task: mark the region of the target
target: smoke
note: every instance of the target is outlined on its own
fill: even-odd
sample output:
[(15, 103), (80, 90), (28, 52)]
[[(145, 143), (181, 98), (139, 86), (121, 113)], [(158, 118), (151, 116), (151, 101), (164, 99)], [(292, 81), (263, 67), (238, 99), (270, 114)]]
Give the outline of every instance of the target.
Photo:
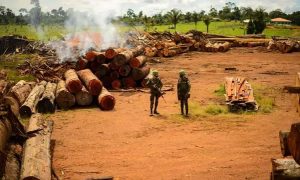
[(63, 61), (67, 59), (70, 60), (70, 59), (75, 60), (76, 56), (75, 50), (78, 50), (81, 55), (90, 49), (95, 49), (99, 50), (108, 48), (109, 47), (116, 47), (121, 41), (121, 39), (118, 31), (114, 24), (112, 24), (112, 19), (120, 8), (121, 4), (115, 0), (113, 0), (110, 2), (86, 0), (82, 7), (87, 11), (72, 11), (74, 10), (68, 12), (68, 18), (65, 22), (65, 28), (69, 34), (65, 38), (64, 42), (57, 41), (52, 43), (52, 47), (54, 47), (60, 60)]

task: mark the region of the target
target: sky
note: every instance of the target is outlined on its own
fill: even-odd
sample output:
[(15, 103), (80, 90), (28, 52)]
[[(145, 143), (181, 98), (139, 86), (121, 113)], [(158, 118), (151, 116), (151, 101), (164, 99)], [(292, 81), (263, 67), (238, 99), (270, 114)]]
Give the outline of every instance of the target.
[[(176, 8), (180, 9), (184, 12), (189, 11), (195, 11), (199, 12), (202, 10), (208, 11), (212, 7), (213, 7), (219, 10), (224, 6), (226, 2), (230, 1), (235, 3), (239, 7), (243, 6), (245, 7), (249, 6), (254, 9), (258, 7), (262, 7), (269, 11), (281, 8), (284, 12), (289, 13), (296, 11), (300, 11), (300, 0), (39, 0), (43, 11), (51, 11), (51, 9), (56, 9), (60, 7), (64, 9), (72, 8), (76, 10), (83, 11), (101, 11), (105, 8), (105, 11), (110, 10), (113, 15), (121, 15), (125, 13), (129, 8), (133, 9), (136, 13), (142, 10), (147, 14), (152, 15), (159, 12), (165, 12), (171, 9)], [(16, 13), (21, 8), (25, 8), (29, 9), (33, 6), (30, 4), (30, 0), (0, 0), (0, 5), (5, 6), (11, 9)]]

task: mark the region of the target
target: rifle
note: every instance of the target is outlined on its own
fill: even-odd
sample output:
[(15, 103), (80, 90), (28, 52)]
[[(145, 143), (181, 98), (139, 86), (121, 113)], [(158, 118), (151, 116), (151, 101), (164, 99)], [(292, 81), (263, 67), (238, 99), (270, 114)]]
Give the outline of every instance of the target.
[(164, 92), (159, 88), (155, 85), (152, 86), (159, 92), (159, 96), (163, 98), (161, 99), (163, 99), (165, 103), (167, 103), (163, 95), (167, 93)]

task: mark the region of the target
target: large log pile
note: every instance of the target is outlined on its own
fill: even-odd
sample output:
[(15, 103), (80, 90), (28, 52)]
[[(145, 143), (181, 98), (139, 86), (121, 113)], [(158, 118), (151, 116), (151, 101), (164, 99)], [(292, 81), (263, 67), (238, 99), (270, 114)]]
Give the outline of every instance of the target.
[(246, 79), (241, 77), (226, 77), (225, 80), (225, 87), (226, 95), (225, 93), (226, 103), (229, 107), (231, 111), (246, 110), (258, 110), (258, 106), (254, 98), (253, 91), (252, 87)]
[(137, 87), (140, 83), (150, 72), (150, 68), (147, 64), (147, 57), (144, 55), (145, 51), (145, 47), (140, 45), (136, 47), (131, 49), (117, 49), (109, 48), (104, 52), (100, 52), (90, 51), (86, 53), (85, 57), (80, 57), (77, 62), (76, 66), (79, 71), (77, 72), (80, 78), (84, 83), (89, 91), (93, 95), (99, 95), (101, 92), (101, 85), (108, 89), (133, 88)]

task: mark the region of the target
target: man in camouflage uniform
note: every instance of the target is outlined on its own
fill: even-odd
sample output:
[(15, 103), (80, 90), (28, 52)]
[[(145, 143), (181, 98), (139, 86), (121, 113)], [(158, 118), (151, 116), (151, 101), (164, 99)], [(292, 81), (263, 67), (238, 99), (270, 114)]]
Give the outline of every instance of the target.
[(188, 116), (188, 99), (190, 96), (190, 90), (191, 86), (189, 80), (186, 76), (186, 74), (184, 70), (181, 70), (179, 73), (179, 77), (177, 85), (177, 90), (178, 100), (180, 100), (181, 112), (182, 115), (184, 115), (184, 105), (185, 107), (185, 115)]
[[(147, 85), (150, 89), (150, 94), (151, 92), (150, 99), (150, 116), (153, 116), (153, 111), (154, 113), (155, 114), (159, 114), (157, 110), (157, 109), (159, 98), (162, 94), (163, 96), (161, 89), (163, 85), (161, 81), (159, 76), (158, 71), (155, 70), (151, 72), (153, 73), (151, 74), (154, 76), (147, 81)], [(153, 106), (155, 103), (154, 112), (153, 110)]]

